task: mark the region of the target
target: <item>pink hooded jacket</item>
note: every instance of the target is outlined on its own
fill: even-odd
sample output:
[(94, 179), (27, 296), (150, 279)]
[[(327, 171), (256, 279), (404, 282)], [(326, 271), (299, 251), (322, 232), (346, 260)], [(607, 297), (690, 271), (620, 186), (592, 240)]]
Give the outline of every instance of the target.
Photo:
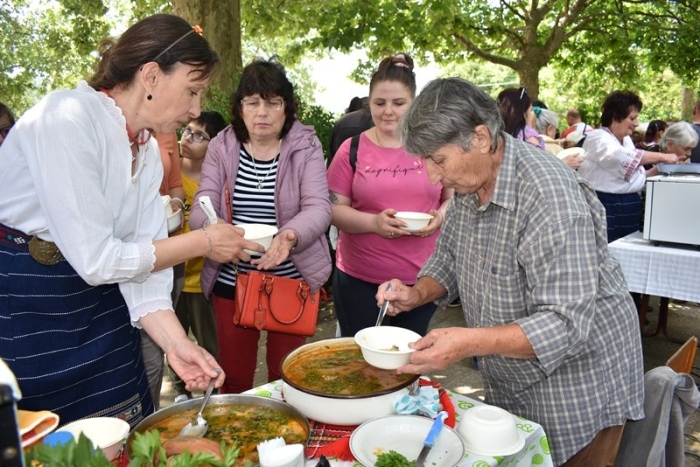
[[(331, 260), (325, 234), (331, 222), (331, 211), (322, 146), (313, 128), (296, 121), (281, 143), (278, 174), (275, 190), (275, 208), (279, 230), (292, 229), (298, 236), (297, 246), (290, 253), (291, 260), (314, 292), (324, 285), (331, 272)], [(190, 214), (189, 221), (191, 229), (200, 229), (207, 219), (197, 201), (200, 196), (206, 195), (210, 197), (217, 215), (221, 219), (230, 218), (230, 214), (225, 213), (226, 204), (224, 184), (229, 180), (229, 190), (232, 195), (238, 169), (241, 144), (236, 138), (231, 126), (220, 132), (210, 143), (203, 165), (199, 186)], [(204, 294), (209, 298), (222, 265), (207, 258), (201, 273), (201, 283)]]

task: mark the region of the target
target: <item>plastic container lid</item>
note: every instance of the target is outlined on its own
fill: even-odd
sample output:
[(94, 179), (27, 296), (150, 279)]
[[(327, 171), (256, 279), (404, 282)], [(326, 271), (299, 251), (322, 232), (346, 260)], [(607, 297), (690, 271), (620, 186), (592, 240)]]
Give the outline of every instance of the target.
[(66, 444), (73, 440), (74, 438), (72, 434), (66, 431), (58, 431), (48, 434), (43, 440), (43, 444), (53, 446)]

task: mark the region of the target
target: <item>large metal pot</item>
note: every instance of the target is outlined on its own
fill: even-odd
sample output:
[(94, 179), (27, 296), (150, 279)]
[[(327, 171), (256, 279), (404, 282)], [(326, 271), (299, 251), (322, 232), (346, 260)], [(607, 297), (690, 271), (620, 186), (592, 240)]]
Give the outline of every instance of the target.
[[(211, 395), (211, 397), (206, 407), (239, 405), (260, 406), (274, 409), (287, 415), (299, 422), (302, 427), (306, 430), (307, 439), (310, 432), (310, 427), (307, 419), (296, 409), (287, 403), (277, 400), (260, 396), (233, 394)], [(200, 409), (202, 398), (196, 398), (172, 405), (166, 408), (160, 410), (150, 415), (140, 422), (130, 433), (127, 439), (126, 446), (127, 454), (132, 458), (132, 451), (131, 446), (137, 432), (142, 433), (151, 429), (158, 423), (172, 416), (191, 409)]]
[[(310, 419), (321, 422), (342, 425), (358, 425), (372, 419), (391, 415), (395, 413), (393, 404), (397, 397), (408, 394), (412, 385), (416, 385), (419, 375), (415, 375), (405, 382), (399, 384), (384, 390), (362, 395), (340, 395), (319, 393), (300, 386), (291, 381), (287, 374), (292, 367), (299, 365), (306, 355), (318, 352), (327, 352), (329, 348), (343, 350), (357, 346), (353, 338), (334, 338), (307, 344), (290, 353), (281, 364), (281, 373), (283, 381), (283, 392), (285, 400)], [(389, 372), (394, 370), (381, 370)]]

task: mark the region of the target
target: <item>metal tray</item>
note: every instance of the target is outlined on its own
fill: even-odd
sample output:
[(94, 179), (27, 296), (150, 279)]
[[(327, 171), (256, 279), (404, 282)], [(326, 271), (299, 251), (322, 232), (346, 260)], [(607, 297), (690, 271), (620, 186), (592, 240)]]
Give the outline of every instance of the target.
[(671, 164), (659, 163), (657, 167), (660, 173), (667, 174), (700, 174), (700, 163)]

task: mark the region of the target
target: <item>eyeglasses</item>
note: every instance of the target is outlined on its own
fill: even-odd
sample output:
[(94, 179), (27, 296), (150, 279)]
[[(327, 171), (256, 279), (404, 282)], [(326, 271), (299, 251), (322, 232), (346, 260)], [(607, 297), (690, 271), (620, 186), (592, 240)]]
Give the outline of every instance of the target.
[(520, 90), (520, 97), (518, 98), (522, 99), (527, 93), (527, 91), (525, 87), (521, 87)]
[(242, 105), (244, 110), (248, 111), (253, 112), (258, 110), (262, 102), (264, 102), (265, 109), (271, 112), (275, 112), (280, 111), (284, 103), (284, 100), (279, 98), (269, 100), (261, 99), (241, 100)]
[(210, 142), (210, 139), (200, 132), (193, 131), (188, 127), (187, 127), (183, 130), (182, 134), (182, 138), (186, 138), (189, 137), (193, 142), (197, 143), (201, 143), (205, 140)]
[(9, 132), (13, 126), (14, 125), (10, 125), (0, 128), (0, 136), (4, 137), (2, 138), (7, 138)]

